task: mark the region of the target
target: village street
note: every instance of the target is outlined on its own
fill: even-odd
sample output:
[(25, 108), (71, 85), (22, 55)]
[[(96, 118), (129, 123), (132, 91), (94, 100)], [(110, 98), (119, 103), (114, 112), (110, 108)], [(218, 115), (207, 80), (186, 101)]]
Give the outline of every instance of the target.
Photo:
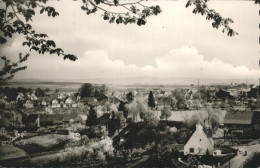
[[(259, 152), (260, 152), (260, 145), (258, 144), (256, 145), (247, 146), (243, 146), (233, 147), (236, 148), (234, 149), (239, 148), (239, 150), (243, 152), (243, 153), (239, 154), (232, 159), (231, 159), (230, 163), (230, 167), (233, 168), (243, 168), (243, 167), (247, 160), (251, 158), (254, 154), (254, 153)], [(226, 162), (225, 164), (220, 167), (222, 168), (228, 168), (229, 166), (229, 162)], [(247, 150), (247, 156), (245, 156), (243, 155), (245, 150), (246, 152)]]

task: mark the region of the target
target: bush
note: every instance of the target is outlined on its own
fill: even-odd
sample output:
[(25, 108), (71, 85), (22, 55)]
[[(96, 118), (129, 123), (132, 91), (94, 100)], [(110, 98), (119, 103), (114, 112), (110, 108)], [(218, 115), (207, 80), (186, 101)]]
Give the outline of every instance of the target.
[(260, 162), (259, 157), (260, 159), (260, 153), (255, 153), (253, 157), (247, 161), (245, 165), (244, 164), (244, 168), (248, 168), (259, 167), (260, 166)]

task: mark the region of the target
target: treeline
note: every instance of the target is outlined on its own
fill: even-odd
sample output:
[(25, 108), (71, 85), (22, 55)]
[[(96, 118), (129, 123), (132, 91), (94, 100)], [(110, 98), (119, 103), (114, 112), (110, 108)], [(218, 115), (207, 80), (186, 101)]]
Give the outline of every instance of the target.
[(95, 97), (100, 97), (104, 96), (107, 92), (108, 91), (108, 87), (105, 85), (104, 84), (102, 85), (93, 84), (89, 83), (86, 83), (82, 85), (79, 89), (79, 93), (82, 98)]
[(12, 101), (16, 100), (16, 99), (18, 95), (18, 93), (23, 93), (23, 94), (27, 93), (31, 93), (34, 91), (30, 88), (26, 88), (20, 87), (16, 88), (4, 87), (0, 87), (0, 94), (4, 94), (7, 98), (8, 101)]
[(7, 98), (7, 101), (15, 101), (19, 93), (26, 94), (31, 94), (33, 93), (38, 97), (43, 97), (51, 90), (48, 88), (45, 89), (37, 88), (34, 93), (34, 91), (34, 90), (30, 88), (16, 87), (18, 88), (6, 87), (0, 87), (0, 94), (4, 94)]

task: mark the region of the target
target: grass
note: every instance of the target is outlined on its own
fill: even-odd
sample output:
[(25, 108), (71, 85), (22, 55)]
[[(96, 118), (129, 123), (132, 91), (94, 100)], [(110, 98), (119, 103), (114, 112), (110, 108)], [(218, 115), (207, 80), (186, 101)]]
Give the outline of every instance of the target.
[(14, 159), (23, 157), (27, 157), (29, 155), (26, 152), (19, 148), (13, 146), (9, 146), (9, 145), (7, 146), (1, 146), (0, 149), (0, 161), (11, 159)]
[(64, 135), (52, 134), (49, 134), (45, 135), (37, 136), (23, 140), (25, 141), (25, 145), (31, 144), (36, 145), (42, 148), (47, 149), (51, 148), (62, 143), (64, 143), (68, 140), (68, 136)]

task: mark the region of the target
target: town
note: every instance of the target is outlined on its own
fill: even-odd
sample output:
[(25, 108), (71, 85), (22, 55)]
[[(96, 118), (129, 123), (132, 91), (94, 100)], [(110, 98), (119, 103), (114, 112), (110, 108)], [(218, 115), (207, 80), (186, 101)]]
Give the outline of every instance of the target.
[(256, 159), (260, 157), (260, 87), (256, 85), (240, 84), (218, 85), (193, 85), (171, 88), (160, 85), (152, 87), (147, 86), (112, 89), (104, 84), (82, 83), (81, 87), (74, 92), (63, 91), (58, 89), (50, 89), (46, 87), (33, 89), (20, 87), (0, 87), (0, 154), (1, 166), (17, 166), (21, 167), (34, 166), (99, 167), (205, 167), (238, 167), (242, 165), (246, 167), (260, 166)]

